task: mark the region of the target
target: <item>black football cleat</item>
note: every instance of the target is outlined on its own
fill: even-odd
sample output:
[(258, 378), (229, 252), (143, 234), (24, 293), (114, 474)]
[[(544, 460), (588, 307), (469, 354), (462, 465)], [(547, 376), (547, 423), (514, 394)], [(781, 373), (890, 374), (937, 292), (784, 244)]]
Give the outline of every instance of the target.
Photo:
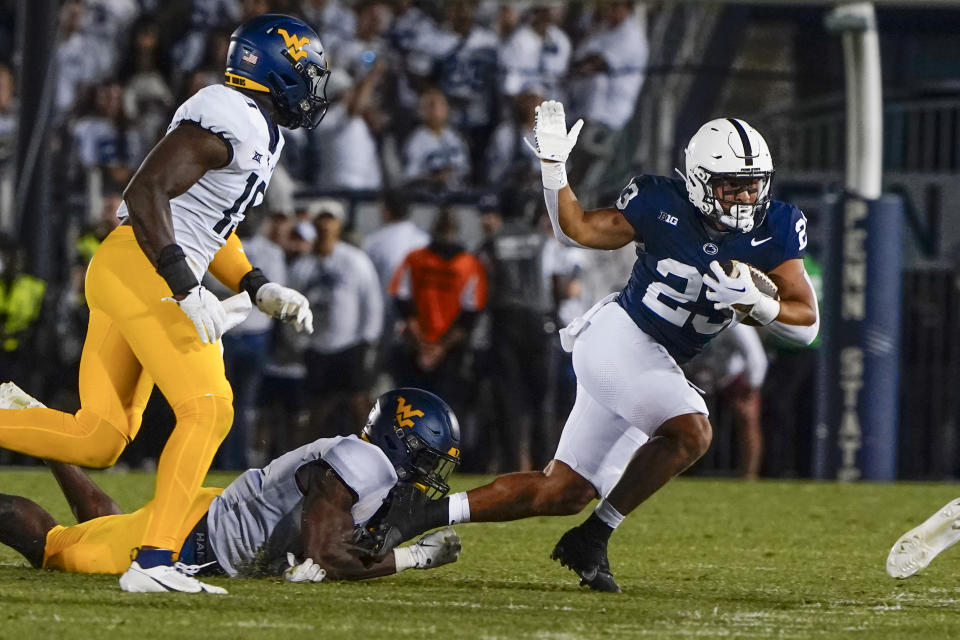
[(581, 579), (580, 586), (586, 586), (595, 591), (618, 593), (622, 592), (612, 574), (607, 556), (607, 547), (606, 542), (588, 535), (580, 525), (567, 531), (557, 543), (551, 555), (551, 559), (558, 560), (561, 564), (577, 573)]

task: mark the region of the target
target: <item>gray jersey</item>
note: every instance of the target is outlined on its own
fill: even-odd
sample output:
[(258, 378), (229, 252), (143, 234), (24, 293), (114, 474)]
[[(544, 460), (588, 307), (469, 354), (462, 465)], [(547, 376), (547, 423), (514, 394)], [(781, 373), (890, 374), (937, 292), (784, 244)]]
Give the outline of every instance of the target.
[(350, 511), (356, 525), (362, 525), (373, 516), (397, 481), (395, 470), (384, 453), (376, 446), (351, 435), (346, 437), (323, 438), (280, 456), (262, 469), (250, 469), (238, 477), (211, 503), (207, 517), (209, 543), (224, 571), (231, 576), (278, 572), (285, 564), (286, 552), (301, 553), (300, 534), (303, 494), (296, 480), (296, 473), (302, 466), (320, 460), (326, 463), (359, 498)]

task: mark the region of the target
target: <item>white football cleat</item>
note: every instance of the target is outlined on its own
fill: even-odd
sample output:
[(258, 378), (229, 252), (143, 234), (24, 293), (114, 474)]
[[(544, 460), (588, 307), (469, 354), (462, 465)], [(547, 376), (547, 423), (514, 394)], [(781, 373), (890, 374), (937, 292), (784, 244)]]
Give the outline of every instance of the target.
[(908, 578), (923, 569), (940, 553), (960, 540), (960, 499), (955, 499), (943, 507), (923, 523), (901, 536), (891, 549), (886, 562), (887, 573), (893, 578)]
[(45, 405), (28, 394), (11, 381), (0, 384), (0, 409), (17, 409), (40, 408), (45, 408)]
[(119, 582), (121, 589), (126, 592), (139, 593), (173, 592), (227, 594), (226, 590), (221, 587), (206, 584), (170, 565), (160, 565), (146, 569), (142, 568), (137, 562), (133, 561), (127, 571), (120, 577)]

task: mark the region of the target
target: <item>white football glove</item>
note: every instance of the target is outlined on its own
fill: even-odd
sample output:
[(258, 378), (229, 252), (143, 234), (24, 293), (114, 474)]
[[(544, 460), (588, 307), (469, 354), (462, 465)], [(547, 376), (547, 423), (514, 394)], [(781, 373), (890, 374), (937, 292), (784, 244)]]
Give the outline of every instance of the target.
[(171, 297), (163, 298), (164, 301), (174, 301), (193, 323), (202, 342), (206, 344), (216, 343), (224, 333), (227, 320), (226, 314), (218, 298), (208, 290), (199, 285), (191, 289), (181, 301)]
[(243, 292), (222, 300), (221, 304), (226, 316), (223, 332), (228, 332), (235, 327), (245, 321), (252, 309), (252, 304), (248, 293), (244, 290)]
[(270, 316), (292, 324), (298, 332), (313, 333), (313, 315), (307, 300), (301, 293), (293, 289), (272, 282), (268, 282), (260, 287), (256, 295), (256, 305), (261, 311)]
[(288, 568), (284, 570), (283, 576), (285, 581), (296, 583), (303, 582), (321, 582), (324, 578), (326, 574), (325, 570), (308, 558), (301, 563), (297, 564), (295, 554), (287, 552), (287, 556)]
[(407, 547), (394, 549), (397, 572), (410, 568), (419, 569), (430, 569), (451, 563), (456, 562), (461, 551), (461, 541), (456, 532), (448, 527), (421, 537), (416, 543)]
[(703, 277), (703, 281), (708, 287), (706, 298), (715, 303), (714, 308), (718, 310), (731, 308), (735, 305), (742, 305), (746, 307), (751, 307), (757, 303), (762, 295), (753, 281), (748, 268), (740, 263), (736, 263), (736, 276), (730, 276), (726, 274), (718, 261), (714, 260), (709, 265), (716, 278), (706, 274)]
[(567, 131), (563, 104), (553, 100), (544, 102), (535, 108), (536, 115), (534, 129), (535, 147), (524, 137), (524, 141), (527, 145), (541, 161), (542, 177), (544, 188), (558, 190), (567, 184), (565, 163), (577, 141), (583, 122), (581, 118)]

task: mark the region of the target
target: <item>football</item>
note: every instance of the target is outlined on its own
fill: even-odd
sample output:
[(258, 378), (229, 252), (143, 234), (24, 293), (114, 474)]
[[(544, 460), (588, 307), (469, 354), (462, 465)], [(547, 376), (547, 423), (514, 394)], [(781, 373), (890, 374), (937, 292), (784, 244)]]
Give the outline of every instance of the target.
[[(748, 269), (754, 283), (762, 294), (766, 295), (778, 300), (779, 299), (778, 288), (771, 278), (764, 272), (758, 268), (747, 263), (735, 260), (728, 260), (720, 263), (725, 273), (732, 277), (736, 275), (738, 265)], [(744, 315), (740, 320), (741, 323), (752, 326), (761, 326), (758, 322), (749, 316)], [(745, 308), (735, 305), (736, 310), (746, 312)]]

